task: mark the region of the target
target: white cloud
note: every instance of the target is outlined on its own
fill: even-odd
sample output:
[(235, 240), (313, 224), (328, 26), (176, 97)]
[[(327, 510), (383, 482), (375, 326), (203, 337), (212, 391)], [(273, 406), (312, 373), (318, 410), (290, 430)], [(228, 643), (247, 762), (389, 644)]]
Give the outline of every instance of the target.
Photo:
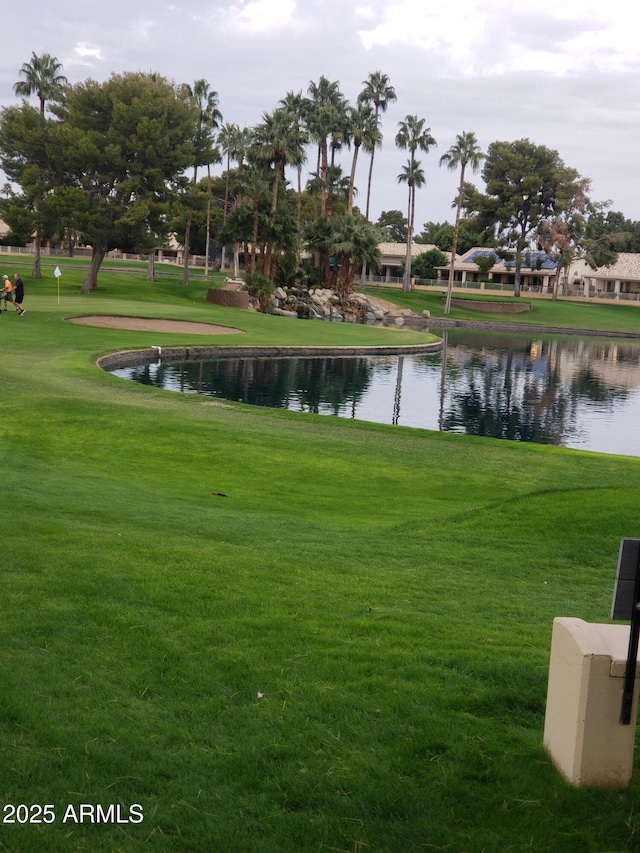
[(92, 66), (97, 62), (101, 62), (103, 59), (101, 48), (97, 45), (85, 42), (78, 42), (73, 49), (72, 55), (70, 59), (66, 59), (64, 64), (68, 66), (71, 65)]
[(375, 11), (371, 5), (360, 5), (355, 7), (355, 13), (356, 17), (359, 17), (364, 19), (371, 20), (375, 19), (376, 15)]
[(285, 26), (292, 21), (296, 5), (292, 0), (253, 0), (253, 2), (244, 4), (241, 9), (234, 9), (235, 24), (254, 33), (262, 33)]
[(453, 0), (437, 5), (425, 4), (423, 0), (398, 0), (381, 8), (375, 26), (359, 29), (359, 36), (365, 48), (410, 44), (418, 47), (432, 58), (443, 74), (503, 74), (515, 71), (552, 71), (557, 74), (575, 73), (585, 69), (624, 70), (640, 66), (634, 29), (630, 24), (627, 0), (608, 0), (606, 7), (594, 0), (538, 0), (535, 7), (515, 6), (508, 0), (496, 0), (492, 4), (479, 0)]

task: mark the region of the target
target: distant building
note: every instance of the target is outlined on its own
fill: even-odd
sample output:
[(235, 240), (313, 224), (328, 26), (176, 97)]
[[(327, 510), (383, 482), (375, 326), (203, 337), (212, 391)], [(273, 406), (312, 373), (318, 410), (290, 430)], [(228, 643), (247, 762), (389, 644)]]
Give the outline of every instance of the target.
[[(384, 242), (377, 245), (381, 254), (382, 280), (389, 281), (393, 278), (400, 278), (406, 257), (407, 248), (406, 243), (398, 243)], [(433, 244), (424, 244), (412, 243), (411, 252), (412, 259), (416, 258), (425, 252), (439, 248)], [(450, 253), (442, 252), (446, 257), (450, 259)]]
[(597, 296), (616, 299), (640, 300), (640, 253), (620, 253), (615, 263), (608, 266), (603, 266), (587, 273), (591, 288)]
[[(474, 247), (456, 258), (454, 265), (454, 284), (469, 284), (489, 281), (501, 285), (513, 285), (515, 281), (515, 251), (512, 258), (499, 258), (494, 249), (482, 247)], [(558, 262), (543, 252), (525, 250), (522, 257), (521, 280), (521, 288), (525, 290), (532, 288), (538, 291), (546, 291), (552, 289)], [(475, 261), (486, 256), (493, 256), (495, 260), (494, 265), (486, 272), (481, 272)], [(448, 280), (449, 266), (438, 267), (441, 279)]]

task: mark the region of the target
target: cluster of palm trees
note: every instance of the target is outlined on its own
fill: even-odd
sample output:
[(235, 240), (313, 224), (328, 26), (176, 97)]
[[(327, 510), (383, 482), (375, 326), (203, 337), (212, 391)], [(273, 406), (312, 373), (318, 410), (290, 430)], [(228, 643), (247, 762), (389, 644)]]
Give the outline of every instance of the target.
[[(217, 143), (226, 162), (223, 237), (236, 245), (244, 243), (247, 270), (275, 278), (279, 270), (288, 269), (287, 254), (298, 251), (302, 245), (312, 254), (318, 279), (341, 290), (350, 289), (356, 269), (377, 262), (378, 232), (368, 221), (374, 155), (382, 140), (380, 115), (397, 96), (387, 77), (383, 72), (373, 72), (365, 82), (355, 105), (348, 104), (337, 83), (323, 76), (316, 82), (310, 81), (306, 94), (289, 91), (272, 112), (264, 112), (258, 125), (243, 129), (232, 123), (225, 123), (218, 132)], [(354, 207), (358, 159), (361, 151), (370, 154), (365, 216)], [(350, 172), (346, 175), (336, 161), (337, 154), (346, 148), (352, 149)], [(287, 166), (297, 171), (296, 189), (284, 193)], [(315, 164), (303, 189), (301, 172), (310, 155), (315, 157)]]
[[(377, 263), (379, 233), (369, 218), (374, 160), (382, 143), (381, 116), (398, 97), (386, 74), (375, 70), (364, 82), (355, 104), (349, 104), (337, 82), (323, 76), (316, 82), (310, 81), (307, 93), (289, 91), (272, 112), (264, 112), (258, 125), (250, 128), (222, 121), (218, 95), (203, 78), (182, 87), (184, 95), (194, 106), (193, 151), (193, 177), (183, 199), (187, 217), (184, 236), (184, 283), (188, 284), (188, 261), (199, 168), (206, 167), (207, 213), (207, 265), (209, 256), (212, 204), (210, 167), (214, 163), (224, 163), (224, 200), (214, 200), (222, 206), (222, 220), (217, 241), (222, 243), (222, 266), (226, 268), (228, 247), (234, 246), (234, 273), (238, 273), (238, 254), (244, 249), (246, 271), (277, 279), (297, 271), (302, 248), (312, 257), (316, 281), (348, 291), (359, 269), (363, 281), (365, 269)], [(409, 290), (416, 193), (426, 181), (417, 152), (427, 153), (437, 144), (424, 118), (409, 114), (399, 124), (394, 143), (410, 155), (397, 180), (408, 187), (408, 228), (404, 287)], [(55, 56), (32, 54), (30, 62), (23, 64), (14, 93), (25, 98), (37, 94), (43, 116), (46, 102), (63, 98), (67, 81)], [(460, 172), (452, 257), (455, 256), (466, 166), (477, 169), (483, 156), (473, 133), (464, 132), (439, 162)], [(369, 156), (364, 214), (354, 206), (357, 168), (361, 152)], [(335, 157), (346, 148), (352, 150), (349, 174), (344, 174)], [(315, 166), (303, 188), (302, 169), (312, 155)], [(295, 189), (290, 188), (286, 176), (287, 166), (297, 174)], [(453, 272), (452, 263), (449, 284), (451, 289)]]

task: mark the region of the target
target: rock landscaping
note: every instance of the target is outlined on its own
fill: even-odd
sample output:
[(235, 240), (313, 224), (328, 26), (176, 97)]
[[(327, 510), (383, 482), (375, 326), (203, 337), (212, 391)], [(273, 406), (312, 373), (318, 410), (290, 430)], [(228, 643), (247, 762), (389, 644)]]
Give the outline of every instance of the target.
[(330, 289), (324, 288), (307, 289), (294, 287), (285, 288), (278, 287), (274, 290), (267, 307), (267, 313), (296, 318), (324, 320), (335, 322), (362, 323), (371, 325), (387, 323), (391, 320), (400, 325), (404, 317), (417, 316), (409, 309), (399, 309), (391, 304), (365, 294), (356, 292), (345, 295), (339, 294)]

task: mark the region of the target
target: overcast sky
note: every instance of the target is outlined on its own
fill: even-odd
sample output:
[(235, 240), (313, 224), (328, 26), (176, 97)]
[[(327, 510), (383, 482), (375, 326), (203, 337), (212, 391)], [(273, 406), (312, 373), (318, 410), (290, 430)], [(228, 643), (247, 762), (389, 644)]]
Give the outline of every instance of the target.
[[(406, 213), (406, 187), (396, 180), (408, 156), (393, 145), (398, 123), (409, 113), (424, 118), (439, 146), (421, 157), (427, 183), (417, 197), (416, 231), (427, 221), (452, 220), (451, 204), (456, 192), (458, 176), (437, 163), (461, 131), (475, 131), (483, 151), (493, 141), (525, 138), (557, 150), (564, 162), (592, 180), (592, 199), (612, 201), (612, 209), (640, 221), (640, 166), (637, 159), (640, 110), (640, 52), (637, 47), (639, 14), (629, 0), (537, 0), (529, 5), (505, 0), (312, 0), (109, 0), (87, 0), (82, 5), (73, 0), (31, 0), (29, 4), (11, 3), (3, 13), (3, 46), (0, 55), (0, 106), (16, 103), (13, 86), (33, 51), (57, 56), (70, 82), (107, 79), (112, 72), (157, 71), (178, 83), (205, 78), (219, 94), (222, 119), (251, 127), (289, 91), (303, 92), (322, 75), (340, 83), (341, 91), (353, 104), (370, 72), (380, 70), (387, 74), (399, 97), (383, 117), (383, 146), (376, 156), (370, 215), (376, 220), (382, 210), (399, 209)], [(361, 190), (358, 202), (365, 207), (367, 159), (361, 156), (356, 181)], [(348, 154), (342, 164), (349, 171)]]

